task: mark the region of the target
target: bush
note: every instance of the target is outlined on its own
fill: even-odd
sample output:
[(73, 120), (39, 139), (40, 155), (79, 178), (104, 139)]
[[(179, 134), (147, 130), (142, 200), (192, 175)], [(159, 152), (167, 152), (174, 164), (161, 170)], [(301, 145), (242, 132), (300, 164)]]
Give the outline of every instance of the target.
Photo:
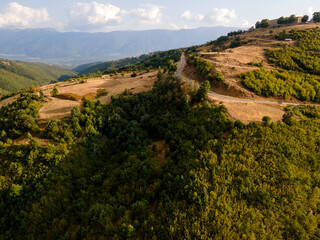
[(260, 21), (257, 22), (255, 26), (257, 27), (255, 28), (266, 28), (270, 26), (270, 20), (268, 19), (263, 19), (260, 23)]
[(213, 75), (209, 74), (208, 79), (210, 82), (223, 82), (224, 80), (223, 75), (219, 72), (214, 73)]
[(206, 99), (211, 86), (210, 87), (210, 82), (208, 81), (204, 81), (199, 88), (197, 93), (197, 97), (199, 101), (202, 101)]
[(50, 92), (52, 97), (55, 97), (58, 93), (58, 88), (57, 90), (56, 85), (51, 92)]
[(309, 18), (309, 16), (308, 15), (304, 15), (301, 21), (304, 23), (308, 22)]

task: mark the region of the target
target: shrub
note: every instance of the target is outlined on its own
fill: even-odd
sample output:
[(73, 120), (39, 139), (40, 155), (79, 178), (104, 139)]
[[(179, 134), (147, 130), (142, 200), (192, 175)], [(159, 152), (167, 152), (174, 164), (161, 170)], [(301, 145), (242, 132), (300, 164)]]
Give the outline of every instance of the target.
[(55, 97), (58, 93), (58, 88), (57, 90), (56, 85), (51, 92), (50, 92), (52, 97)]

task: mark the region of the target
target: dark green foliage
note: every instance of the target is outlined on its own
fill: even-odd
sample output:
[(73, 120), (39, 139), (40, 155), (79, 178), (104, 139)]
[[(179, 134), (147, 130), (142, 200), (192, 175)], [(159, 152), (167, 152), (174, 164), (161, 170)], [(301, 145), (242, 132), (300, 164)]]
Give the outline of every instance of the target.
[(16, 101), (9, 105), (0, 109), (0, 129), (4, 131), (8, 134), (10, 138), (14, 139), (19, 137), (25, 133), (29, 131), (34, 133), (39, 131), (39, 128), (37, 124), (36, 119), (38, 117), (38, 113), (40, 106), (38, 102), (39, 98), (38, 96), (29, 94), (27, 94), (20, 98)]
[(259, 20), (255, 25), (255, 27), (258, 28), (266, 28), (270, 26), (270, 20), (268, 19), (264, 19), (260, 22)]
[(290, 70), (295, 70), (307, 72), (314, 74), (320, 74), (320, 57), (318, 53), (320, 49), (320, 30), (316, 28), (312, 29), (304, 30), (292, 30), (289, 32), (284, 31), (276, 35), (276, 39), (283, 40), (287, 38), (291, 38), (297, 40), (297, 46), (293, 47), (287, 47), (280, 50), (274, 50), (269, 52), (268, 55), (270, 61), (283, 68)]
[(163, 73), (160, 67), (158, 70), (157, 76), (157, 80), (160, 81), (161, 80), (163, 76)]
[(211, 86), (210, 87), (210, 83), (208, 80), (203, 82), (202, 83), (199, 88), (197, 92), (197, 96), (199, 101), (202, 101), (206, 99)]
[(69, 70), (64, 69), (39, 63), (24, 62), (18, 61), (12, 61), (8, 60), (0, 59), (0, 89), (7, 90), (7, 91), (14, 92), (34, 86), (46, 84), (49, 84), (50, 82), (59, 80), (60, 81), (65, 80), (75, 75), (75, 73)]
[(213, 46), (212, 51), (215, 52), (219, 52), (225, 50), (227, 48), (226, 45), (226, 44), (229, 39), (229, 37), (227, 36), (222, 36), (220, 37), (216, 40), (208, 42), (208, 45), (212, 44)]
[(301, 21), (304, 23), (308, 22), (309, 18), (309, 16), (307, 15), (305, 15), (303, 16)]
[(137, 58), (128, 58), (121, 60), (102, 63), (95, 64), (91, 65), (86, 65), (80, 66), (75, 70), (82, 74), (90, 74), (98, 72), (96, 71), (100, 71), (105, 74), (114, 73), (114, 71), (120, 72), (125, 71), (138, 71), (150, 69), (156, 69), (160, 67), (163, 68), (167, 67), (168, 69), (170, 66), (170, 61), (179, 62), (182, 51), (179, 49), (175, 49), (173, 50), (166, 51), (151, 53), (153, 54), (143, 55)]
[(312, 21), (319, 22), (320, 22), (320, 12), (316, 12), (312, 14), (314, 15), (313, 16)]
[(253, 62), (249, 62), (248, 65), (251, 66), (261, 67), (259, 68), (263, 67), (263, 61), (262, 61), (258, 63)]
[(296, 16), (294, 14), (289, 17), (285, 17), (287, 18), (283, 17), (283, 16), (278, 19), (277, 23), (280, 24), (290, 24), (297, 23), (297, 19), (298, 20)]
[(291, 96), (295, 97), (300, 100), (305, 100), (309, 101), (320, 102), (320, 78), (316, 76), (311, 75), (294, 71), (276, 71), (278, 70), (268, 71), (263, 68), (256, 70), (239, 75), (242, 79), (242, 84), (257, 94), (268, 97), (273, 96), (278, 97), (282, 97), (286, 99)]
[(52, 97), (54, 97), (59, 93), (57, 88), (55, 85), (53, 89), (50, 93)]
[(224, 80), (223, 75), (219, 72), (215, 72), (213, 75), (209, 74), (208, 76), (208, 80), (211, 82), (216, 83), (223, 82)]
[(45, 96), (41, 88), (39, 92), (40, 99), (44, 99)]
[(208, 76), (211, 72), (213, 68), (213, 65), (207, 61), (200, 58), (194, 55), (190, 55), (188, 58), (187, 62), (189, 65), (191, 64), (195, 66), (198, 73), (203, 77), (208, 77)]
[(319, 147), (320, 131), (320, 110), (315, 107), (287, 107), (283, 123), (270, 123), (269, 117), (264, 117), (265, 125), (254, 124), (244, 125), (241, 121), (232, 122), (227, 116), (227, 109), (222, 106), (212, 106), (206, 102), (197, 106), (190, 106), (188, 101), (195, 98), (195, 93), (179, 80), (171, 77), (156, 83), (152, 91), (131, 95), (121, 95), (108, 105), (102, 105), (98, 102), (85, 101), (82, 110), (77, 107), (72, 110), (71, 119), (65, 124), (53, 121), (45, 128), (50, 132), (57, 132), (58, 125), (60, 135), (67, 135), (69, 130), (75, 131), (76, 126), (84, 128), (82, 138), (77, 141), (41, 147), (32, 136), (28, 134), (29, 144), (20, 146), (0, 143), (0, 239), (317, 239), (320, 233), (320, 188), (320, 151)]
[(297, 45), (293, 47), (285, 47), (279, 50), (273, 50), (268, 52), (267, 54), (269, 61), (280, 67), (291, 71), (280, 70), (282, 71), (268, 71), (264, 69), (256, 70), (252, 72), (241, 74), (242, 82), (245, 86), (259, 95), (282, 97), (286, 99), (292, 96), (300, 100), (304, 100), (316, 102), (320, 102), (319, 89), (320, 91), (319, 77), (314, 75), (315, 74), (320, 75), (320, 56), (318, 52), (320, 49), (320, 30), (316, 28), (315, 29), (301, 30), (292, 30), (289, 32), (284, 31), (276, 35), (277, 39), (282, 40), (289, 38), (297, 40)]
[(237, 30), (239, 31), (233, 31), (228, 33), (227, 35), (228, 37), (240, 35), (246, 32), (247, 31), (241, 30)]
[(268, 116), (264, 116), (262, 119), (262, 120), (265, 125), (267, 125), (271, 122), (271, 118)]
[(222, 36), (218, 38), (217, 39), (216, 41), (219, 45), (224, 43), (229, 40), (229, 37), (227, 36)]
[(131, 74), (131, 78), (132, 76), (133, 78), (137, 76), (136, 72), (134, 72)]
[(57, 120), (50, 120), (47, 124), (44, 131), (45, 137), (51, 139), (57, 139), (58, 135), (60, 131)]
[(145, 60), (147, 57), (147, 55), (142, 55), (142, 56), (134, 58), (125, 58), (120, 60), (114, 61), (110, 61), (102, 63), (96, 63), (84, 64), (79, 66), (74, 69), (74, 71), (79, 73), (80, 74), (89, 74), (95, 73), (99, 71), (112, 71), (115, 69), (130, 65), (133, 65), (140, 62), (141, 61)]

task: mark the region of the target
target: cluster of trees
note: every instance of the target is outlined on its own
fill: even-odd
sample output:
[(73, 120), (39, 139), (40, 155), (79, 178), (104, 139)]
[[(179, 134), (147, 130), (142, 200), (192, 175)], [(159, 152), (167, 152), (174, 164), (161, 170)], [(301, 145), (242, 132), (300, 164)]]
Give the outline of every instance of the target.
[(16, 101), (12, 103), (5, 107), (0, 108), (0, 130), (1, 132), (0, 141), (6, 141), (11, 139), (15, 139), (27, 132), (35, 133), (39, 132), (39, 127), (36, 120), (38, 116), (39, 110), (41, 106), (40, 99), (38, 96), (30, 94), (24, 94)]
[(245, 30), (240, 30), (236, 31), (233, 31), (228, 33), (227, 36), (230, 37), (240, 35), (246, 32)]
[[(290, 24), (297, 23), (298, 19), (296, 16), (297, 15), (292, 14), (294, 15), (292, 15), (289, 17), (283, 17), (283, 16), (278, 19), (277, 24)], [(306, 19), (305, 16), (303, 20), (306, 22), (308, 21), (308, 15)]]
[(319, 22), (320, 22), (320, 12), (315, 12), (313, 15), (312, 21)]
[(320, 102), (320, 77), (295, 71), (279, 71), (277, 70), (269, 71), (263, 68), (260, 69), (245, 73), (240, 75), (243, 85), (257, 94), (268, 97), (272, 96), (277, 97), (282, 97), (286, 99), (292, 96), (300, 100), (307, 101)]
[(312, 29), (304, 30), (292, 30), (288, 32), (284, 31), (276, 35), (276, 39), (283, 40), (287, 38), (291, 38), (297, 40), (297, 45), (293, 47), (286, 47), (279, 50), (274, 50), (268, 52), (269, 61), (279, 66), (288, 70), (294, 70), (306, 72), (319, 75), (320, 73), (320, 56), (317, 51), (320, 51), (320, 30), (316, 28)]
[(239, 47), (248, 43), (249, 42), (253, 41), (251, 40), (247, 40), (249, 41), (243, 40), (242, 41), (239, 35), (243, 34), (246, 31), (238, 30), (240, 31), (236, 31), (228, 33), (228, 36), (222, 36), (217, 39), (217, 40), (207, 43), (213, 45), (212, 50), (214, 52), (218, 52), (223, 51), (229, 48), (234, 48)]
[[(208, 83), (204, 83), (201, 91), (196, 91), (178, 79), (172, 77), (156, 82), (152, 91), (131, 95), (124, 94), (112, 98), (111, 104), (102, 106), (99, 102), (85, 101), (82, 110), (74, 107), (70, 119), (63, 121), (50, 121), (43, 132), (49, 138), (58, 138), (47, 146), (40, 146), (32, 136), (28, 134), (29, 142), (26, 146), (0, 143), (0, 239), (203, 239), (314, 239), (320, 234), (319, 144), (320, 132), (320, 109), (313, 107), (288, 107), (282, 123), (271, 123), (269, 118), (265, 116), (263, 125), (253, 123), (245, 125), (239, 121), (233, 122), (227, 116), (227, 109), (222, 106), (212, 106), (208, 103), (195, 104), (201, 92), (206, 92)], [(70, 132), (73, 142), (62, 141), (64, 132)]]
[(150, 55), (142, 55), (140, 60), (134, 64), (125, 65), (125, 66), (117, 68), (109, 69), (105, 69), (101, 68), (100, 70), (105, 74), (107, 74), (111, 73), (116, 74), (120, 72), (129, 72), (140, 71), (144, 70), (157, 69), (160, 67), (166, 72), (174, 72), (176, 69), (176, 64), (180, 59), (182, 52), (182, 50), (178, 49), (173, 49), (175, 50), (171, 50), (162, 52), (157, 52)]
[(175, 62), (179, 61), (181, 56), (182, 50), (178, 49), (172, 49), (174, 50), (162, 51), (157, 52), (150, 54), (144, 54), (138, 57), (128, 58), (123, 59), (115, 61), (110, 61), (97, 64), (87, 64), (79, 66), (74, 70), (82, 74), (91, 75), (96, 73), (101, 72), (105, 74), (115, 74), (123, 72), (128, 72), (144, 70), (156, 69), (159, 67), (161, 67), (169, 70), (170, 67), (172, 67), (169, 63), (171, 59), (174, 63)]
[(198, 73), (205, 79), (214, 84), (216, 83), (223, 82), (224, 80), (223, 76), (220, 72), (216, 72), (212, 74), (213, 69), (213, 65), (209, 62), (196, 56), (195, 54), (190, 54), (187, 60), (187, 64), (192, 65), (196, 68), (197, 72)]
[(256, 22), (255, 27), (258, 28), (266, 28), (270, 26), (270, 20), (268, 19), (264, 19), (260, 22), (261, 21)]
[(213, 65), (207, 61), (198, 57), (194, 54), (190, 54), (187, 60), (187, 64), (189, 65), (193, 65), (195, 67), (197, 71), (202, 77), (207, 78), (211, 73), (213, 69)]

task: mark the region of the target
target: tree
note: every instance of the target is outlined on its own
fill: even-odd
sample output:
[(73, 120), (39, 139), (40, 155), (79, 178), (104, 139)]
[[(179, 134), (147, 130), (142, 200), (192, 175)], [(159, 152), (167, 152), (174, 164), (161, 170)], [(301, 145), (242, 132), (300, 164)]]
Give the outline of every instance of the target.
[(206, 99), (209, 91), (210, 89), (210, 83), (207, 79), (206, 81), (204, 81), (201, 85), (198, 90), (197, 95), (199, 101), (202, 101)]
[(58, 93), (58, 88), (57, 90), (56, 85), (51, 92), (50, 92), (52, 97), (55, 97)]
[(261, 26), (261, 22), (259, 21), (257, 22), (256, 22), (255, 26), (256, 28), (260, 28)]
[(160, 67), (159, 67), (157, 75), (157, 80), (160, 81), (162, 79), (163, 75), (163, 74)]
[(284, 24), (285, 22), (285, 18), (283, 16), (281, 17), (277, 20), (277, 24)]
[(39, 95), (40, 93), (40, 99), (43, 99), (45, 95), (44, 94), (42, 90), (40, 89)]
[(270, 121), (271, 123), (271, 118), (268, 116), (264, 116), (262, 119), (262, 120), (264, 124), (265, 125), (269, 125)]
[(173, 60), (169, 60), (168, 67), (169, 73), (174, 73), (177, 69), (177, 67), (174, 61)]
[(309, 18), (309, 16), (308, 15), (304, 15), (301, 21), (304, 23), (308, 22)]
[(294, 14), (290, 16), (287, 21), (289, 23), (296, 23), (297, 22), (297, 18)]
[(313, 15), (313, 16), (312, 20), (316, 22), (320, 22), (320, 12), (315, 12)]
[(270, 25), (270, 23), (269, 19), (264, 19), (261, 21), (261, 25), (259, 25), (263, 28), (269, 27)]
[(57, 120), (50, 120), (46, 126), (44, 131), (45, 137), (49, 138), (50, 139), (56, 139), (58, 136), (59, 131), (60, 131)]
[(270, 26), (270, 22), (269, 19), (263, 19), (260, 23), (260, 21), (257, 22), (255, 26), (257, 27), (255, 28), (265, 28)]

